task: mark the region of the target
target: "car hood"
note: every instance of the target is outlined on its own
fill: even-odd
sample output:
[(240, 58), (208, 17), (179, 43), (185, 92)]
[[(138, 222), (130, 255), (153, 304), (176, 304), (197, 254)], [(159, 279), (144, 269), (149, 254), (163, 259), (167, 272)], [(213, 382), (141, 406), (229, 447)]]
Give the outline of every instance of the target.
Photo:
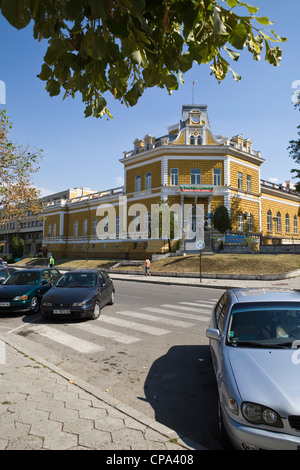
[(26, 294), (29, 294), (33, 292), (39, 288), (39, 286), (37, 285), (6, 285), (2, 285), (0, 288), (0, 300), (3, 299), (7, 299)]
[(300, 415), (300, 396), (299, 392), (300, 380), (300, 351), (295, 349), (259, 349), (251, 348), (229, 347), (228, 354), (233, 373), (242, 401), (248, 401), (257, 403), (268, 406), (274, 409), (283, 416), (291, 414)]
[(71, 288), (63, 287), (59, 287), (53, 286), (43, 297), (44, 301), (51, 302), (55, 304), (81, 302), (91, 297), (97, 293), (97, 289), (93, 287), (94, 288), (77, 288), (75, 287)]

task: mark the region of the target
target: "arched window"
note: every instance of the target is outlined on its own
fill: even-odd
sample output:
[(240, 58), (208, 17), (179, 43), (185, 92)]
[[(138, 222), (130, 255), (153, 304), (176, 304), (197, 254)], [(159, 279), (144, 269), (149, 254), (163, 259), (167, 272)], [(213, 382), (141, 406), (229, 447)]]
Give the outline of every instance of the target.
[(53, 227), (53, 237), (57, 236), (56, 235), (56, 224), (54, 224)]
[(149, 211), (147, 211), (145, 215), (145, 225), (146, 231), (148, 235), (148, 238), (152, 237), (151, 236), (151, 212)]
[(277, 232), (281, 232), (281, 213), (279, 212), (277, 212)]
[(252, 216), (250, 213), (247, 218), (247, 228), (248, 232), (252, 232), (252, 225), (253, 219), (252, 221)]
[(88, 227), (88, 223), (87, 219), (84, 219), (83, 226), (83, 235), (87, 235)]
[(78, 220), (75, 220), (74, 225), (74, 236), (77, 237), (78, 235)]
[(294, 234), (297, 234), (298, 232), (298, 222), (296, 214), (294, 217)]
[(140, 212), (136, 212), (135, 219), (135, 230), (136, 232), (140, 232)]
[(267, 230), (268, 232), (272, 232), (272, 214), (271, 210), (268, 210), (267, 215)]
[(195, 143), (195, 139), (194, 135), (191, 135), (190, 138), (190, 145), (194, 145)]
[(52, 225), (50, 224), (49, 223), (48, 230), (48, 236), (51, 236)]
[(285, 217), (286, 233), (290, 233), (290, 217), (288, 213), (287, 213)]
[(243, 231), (244, 229), (244, 218), (243, 213), (240, 212), (238, 215), (238, 231)]
[(98, 221), (96, 217), (93, 219), (93, 235), (96, 235), (97, 233), (97, 225)]
[(197, 145), (201, 145), (202, 143), (202, 139), (200, 135), (198, 135), (197, 140)]

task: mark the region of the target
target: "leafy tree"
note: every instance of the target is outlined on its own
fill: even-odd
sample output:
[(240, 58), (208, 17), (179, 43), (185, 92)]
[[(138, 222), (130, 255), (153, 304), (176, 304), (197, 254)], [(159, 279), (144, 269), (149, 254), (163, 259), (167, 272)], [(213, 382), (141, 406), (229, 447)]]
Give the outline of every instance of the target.
[(22, 258), (24, 254), (25, 247), (25, 243), (23, 239), (21, 238), (20, 237), (18, 244), (17, 258)]
[[(299, 136), (298, 140), (292, 140), (288, 143), (291, 145), (289, 145), (288, 150), (290, 150), (289, 154), (295, 161), (299, 166), (298, 168), (295, 168), (290, 171), (295, 174), (295, 178), (299, 179), (295, 186), (297, 191), (300, 192), (300, 131), (298, 131), (298, 136)], [(296, 126), (298, 127), (296, 128), (300, 130), (300, 126)], [(299, 107), (300, 105), (298, 104), (297, 103), (296, 108), (297, 106)]]
[(224, 234), (226, 231), (231, 229), (231, 222), (228, 210), (225, 206), (220, 206), (215, 210), (213, 218), (214, 228), (218, 230), (220, 233)]
[[(276, 67), (280, 64), (282, 52), (278, 45), (271, 47), (272, 42), (279, 43), (287, 39), (278, 36), (269, 26), (273, 24), (267, 17), (255, 16), (259, 8), (236, 0), (0, 0), (0, 8), (4, 17), (17, 29), (25, 28), (32, 20), (34, 38), (40, 41), (45, 38), (49, 44), (39, 76), (46, 84), (46, 89), (51, 96), (59, 95), (63, 88), (65, 97), (80, 93), (85, 104), (85, 116), (101, 117), (106, 114), (111, 117), (104, 95), (108, 92), (128, 106), (134, 106), (145, 89), (156, 86), (167, 89), (170, 94), (184, 81), (182, 75), (195, 64), (210, 64), (211, 73), (220, 83), (230, 70), (235, 80), (240, 80), (240, 76), (232, 69), (228, 60), (237, 61), (243, 48), (248, 49), (254, 60), (259, 60), (265, 47), (265, 60)], [(236, 7), (244, 7), (245, 15), (236, 14)]]
[(3, 109), (0, 113), (0, 214), (2, 223), (11, 218), (19, 218), (27, 216), (28, 212), (35, 214), (39, 213), (42, 209), (42, 204), (40, 198), (40, 193), (38, 189), (32, 186), (30, 179), (32, 174), (39, 170), (38, 165), (39, 161), (42, 156), (42, 151), (29, 148), (25, 150), (20, 146), (16, 146), (8, 140), (8, 133), (12, 126), (8, 119), (7, 112)]
[(11, 245), (10, 250), (12, 254), (12, 259), (14, 259), (18, 257), (18, 253), (19, 247), (18, 239), (15, 237), (13, 237), (11, 243)]

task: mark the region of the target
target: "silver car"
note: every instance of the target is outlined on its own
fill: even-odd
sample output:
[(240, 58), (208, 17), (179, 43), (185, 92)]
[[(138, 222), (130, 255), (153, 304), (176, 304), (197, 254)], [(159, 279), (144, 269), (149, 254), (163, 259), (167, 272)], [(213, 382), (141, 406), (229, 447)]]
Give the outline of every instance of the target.
[(255, 449), (300, 450), (300, 292), (288, 289), (262, 288), (260, 289), (236, 289), (228, 290), (223, 294), (213, 310), (210, 324), (206, 334), (210, 341), (210, 346), (218, 390), (219, 400), (218, 407), (221, 442), (224, 447), (229, 443), (235, 448), (249, 450)]

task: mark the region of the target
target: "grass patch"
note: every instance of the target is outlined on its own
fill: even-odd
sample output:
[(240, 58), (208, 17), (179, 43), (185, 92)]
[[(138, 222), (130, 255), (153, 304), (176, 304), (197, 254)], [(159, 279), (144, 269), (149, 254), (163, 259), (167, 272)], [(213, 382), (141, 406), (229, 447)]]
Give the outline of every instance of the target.
[[(300, 269), (300, 254), (284, 254), (272, 255), (250, 254), (222, 254), (208, 255), (202, 254), (202, 273), (208, 273), (231, 274), (271, 274), (286, 273), (295, 270)], [(165, 258), (151, 263), (151, 270), (161, 272), (178, 272), (182, 273), (189, 272), (199, 272), (199, 255), (190, 255), (186, 256)], [(55, 259), (55, 267), (60, 268), (99, 268), (108, 269), (118, 262), (118, 260), (108, 260), (94, 259), (89, 260), (79, 259), (62, 258), (60, 259)], [(23, 260), (15, 265), (42, 265), (42, 261), (46, 266), (48, 261), (42, 258), (36, 259), (27, 258)], [(143, 265), (139, 266), (122, 266), (118, 269), (123, 269), (135, 271), (144, 271)]]
[[(231, 254), (218, 254), (214, 255), (202, 255), (202, 273), (233, 274), (276, 274), (289, 272), (293, 270), (300, 269), (300, 255), (290, 254), (267, 255), (243, 254), (239, 255)], [(199, 272), (200, 268), (199, 255), (190, 255), (183, 257), (172, 257), (159, 260), (151, 263), (151, 270), (161, 272), (178, 272), (182, 273), (193, 272)], [(119, 269), (134, 270), (144, 270), (143, 266), (138, 267), (126, 266)]]

